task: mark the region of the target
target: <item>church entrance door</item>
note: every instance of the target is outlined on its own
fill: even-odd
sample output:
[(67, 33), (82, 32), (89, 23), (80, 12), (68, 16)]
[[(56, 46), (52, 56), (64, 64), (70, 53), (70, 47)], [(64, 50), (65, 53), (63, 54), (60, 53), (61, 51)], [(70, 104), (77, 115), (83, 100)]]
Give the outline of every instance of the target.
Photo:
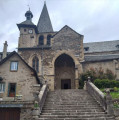
[(71, 89), (71, 80), (69, 79), (62, 79), (61, 82), (61, 89)]
[(73, 60), (70, 56), (66, 54), (63, 54), (61, 55), (56, 59), (55, 64), (55, 89), (74, 89), (75, 87), (75, 64)]

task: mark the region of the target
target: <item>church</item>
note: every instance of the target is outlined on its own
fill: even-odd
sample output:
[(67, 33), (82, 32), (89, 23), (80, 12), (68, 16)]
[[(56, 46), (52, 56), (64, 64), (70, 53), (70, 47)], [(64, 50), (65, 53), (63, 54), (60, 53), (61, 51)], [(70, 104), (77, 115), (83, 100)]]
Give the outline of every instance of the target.
[(58, 89), (78, 89), (79, 85), (79, 77), (81, 73), (91, 68), (98, 69), (101, 67), (105, 72), (106, 68), (111, 70), (117, 75), (117, 79), (119, 79), (118, 63), (119, 53), (118, 55), (119, 49), (119, 41), (96, 42), (92, 43), (83, 43), (84, 35), (82, 35), (66, 25), (58, 31), (57, 32), (53, 31), (53, 29), (49, 14), (47, 8), (46, 4), (45, 3), (39, 19), (37, 26), (32, 22), (33, 15), (31, 11), (30, 10), (25, 13), (26, 21), (16, 25), (19, 27), (20, 35), (18, 43), (18, 52), (21, 57), (32, 67), (36, 70), (39, 77), (40, 78), (44, 77), (45, 81), (47, 81), (48, 85), (51, 90)]
[[(11, 52), (7, 52), (7, 45), (8, 47), (7, 41), (4, 43), (3, 52), (0, 52), (0, 115), (2, 120), (8, 120), (12, 118), (12, 120), (24, 120), (28, 119), (31, 120), (34, 103), (34, 98), (35, 100), (34, 94), (41, 91), (42, 93), (42, 86), (46, 84), (48, 85), (49, 91), (52, 91), (64, 89), (74, 89), (74, 95), (72, 91), (72, 99), (71, 96), (71, 92), (69, 91), (64, 92), (64, 96), (70, 97), (73, 101), (76, 96), (80, 95), (77, 99), (77, 103), (81, 96), (82, 100), (88, 96), (85, 91), (81, 91), (81, 95), (75, 90), (79, 88), (79, 78), (81, 74), (92, 68), (96, 70), (101, 68), (105, 71), (108, 69), (112, 71), (116, 75), (116, 79), (119, 80), (119, 40), (99, 42), (85, 43), (83, 41), (85, 37), (68, 26), (66, 25), (58, 31), (54, 31), (52, 25), (46, 4), (45, 2), (37, 25), (32, 22), (33, 15), (30, 9), (25, 13), (26, 20), (16, 25), (19, 29), (18, 48), (18, 52), (15, 51)], [(58, 95), (55, 92), (50, 97)], [(7, 118), (3, 116), (11, 116)], [(82, 98), (83, 95), (87, 96)], [(63, 98), (63, 95), (59, 96)]]
[[(45, 2), (37, 25), (35, 25), (32, 21), (33, 15), (30, 9), (25, 13), (26, 20), (25, 21), (18, 24), (17, 25), (19, 30), (18, 51), (19, 56), (31, 67), (36, 71), (37, 75), (42, 83), (43, 83), (47, 82), (49, 86), (50, 90), (61, 89), (78, 89), (79, 87), (79, 78), (80, 74), (90, 69), (91, 68), (98, 69), (102, 68), (105, 72), (108, 68), (109, 69), (117, 76), (117, 79), (119, 79), (119, 61), (118, 63), (119, 55), (119, 40), (111, 41), (97, 42), (87, 43), (83, 43), (83, 41), (85, 37), (68, 26), (66, 25), (58, 31), (54, 31), (52, 25), (46, 4)], [(7, 52), (7, 43), (5, 43), (3, 52), (0, 53), (0, 59), (5, 58), (5, 56), (9, 56), (11, 53)]]

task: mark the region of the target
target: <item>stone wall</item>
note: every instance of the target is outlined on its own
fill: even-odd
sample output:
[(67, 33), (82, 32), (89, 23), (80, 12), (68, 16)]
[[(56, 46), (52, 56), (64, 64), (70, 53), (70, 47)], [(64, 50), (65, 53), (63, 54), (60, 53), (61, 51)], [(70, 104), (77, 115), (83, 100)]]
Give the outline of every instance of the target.
[(118, 61), (114, 60), (109, 60), (111, 61), (105, 61), (91, 62), (86, 62), (82, 64), (83, 66), (83, 72), (87, 72), (86, 71), (91, 69), (89, 68), (94, 68), (96, 70), (97, 69), (98, 71), (101, 67), (104, 71), (104, 72), (108, 69), (112, 71), (117, 77), (118, 80), (119, 78), (119, 67), (118, 63), (119, 65)]
[[(38, 74), (40, 78), (40, 75), (44, 75), (44, 76), (48, 82), (49, 86), (51, 90), (54, 90), (55, 71), (55, 64), (54, 66), (55, 61), (60, 55), (65, 54), (69, 55), (73, 60), (75, 64), (75, 80), (77, 81), (80, 72), (81, 74), (82, 70), (82, 64), (81, 66), (80, 61), (83, 61), (84, 57), (83, 48), (83, 36), (77, 33), (67, 26), (64, 27), (64, 28), (55, 35), (52, 39), (52, 43), (51, 48), (47, 49), (44, 48), (42, 49), (37, 48), (35, 49), (21, 50), (18, 51), (19, 53), (30, 66), (32, 66), (32, 62), (33, 56), (37, 56), (39, 59), (39, 72)], [(77, 86), (78, 89), (77, 83), (74, 84)], [(41, 59), (42, 57), (42, 61)], [(43, 60), (43, 64), (42, 62)]]
[[(56, 32), (52, 33), (49, 33), (37, 34), (33, 28), (27, 28), (28, 27), (24, 28), (20, 28), (20, 34), (18, 46), (20, 48), (26, 48), (33, 47), (37, 47), (39, 43), (39, 36), (43, 35), (44, 37), (44, 45), (48, 44), (47, 43), (47, 36), (50, 35), (54, 35), (55, 33)], [(29, 29), (31, 30), (32, 29), (33, 31), (33, 33), (29, 33), (29, 31), (28, 33)], [(52, 41), (51, 42), (52, 44)]]
[[(7, 99), (8, 95), (8, 84), (11, 83), (16, 83), (16, 94), (24, 96), (22, 98), (22, 100), (31, 100), (35, 99), (33, 97), (33, 85), (36, 84), (37, 84), (37, 82), (35, 76), (33, 74), (32, 70), (28, 68), (28, 67), (16, 54), (14, 55), (5, 62), (4, 64), (0, 65), (0, 75), (3, 79), (2, 83), (3, 82), (5, 82), (5, 92), (3, 97), (5, 98), (6, 97)], [(18, 61), (18, 71), (10, 71), (10, 62), (13, 61)]]

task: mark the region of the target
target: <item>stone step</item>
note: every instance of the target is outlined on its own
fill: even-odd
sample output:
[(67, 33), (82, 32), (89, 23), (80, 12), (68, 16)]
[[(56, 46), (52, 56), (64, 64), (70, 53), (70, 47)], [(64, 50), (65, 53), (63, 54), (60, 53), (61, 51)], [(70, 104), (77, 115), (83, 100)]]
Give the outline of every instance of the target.
[(86, 109), (74, 110), (76, 109), (72, 110), (52, 110), (54, 109), (49, 110), (45, 109), (46, 110), (42, 110), (42, 113), (45, 113), (43, 112), (47, 113), (51, 113), (55, 112), (55, 113), (59, 112), (57, 113), (62, 112), (68, 113), (73, 112), (94, 112), (92, 113), (99, 112), (104, 112), (104, 110), (102, 109)]
[(58, 110), (80, 110), (81, 108), (81, 110), (94, 109), (101, 109), (102, 111), (102, 108), (96, 107), (80, 107), (76, 108), (78, 107), (74, 107), (64, 108), (66, 107), (62, 108), (47, 108), (43, 107), (43, 110), (55, 110), (53, 109)]
[(100, 115), (95, 114), (97, 115), (41, 115), (40, 118), (46, 118), (44, 119), (49, 118), (53, 119), (52, 118), (54, 119), (55, 118), (106, 118), (104, 117), (109, 118), (109, 117), (112, 118), (112, 117), (101, 114), (102, 115), (98, 114)]
[(51, 113), (45, 113), (47, 112), (40, 114), (43, 115), (92, 115), (96, 114), (101, 115), (106, 113), (102, 112), (93, 112), (95, 113), (89, 112), (78, 112), (74, 111), (76, 112), (51, 112), (53, 113), (49, 112)]
[(81, 90), (55, 90), (57, 91), (50, 92), (48, 93), (47, 98), (43, 107), (42, 112), (39, 119), (37, 120), (115, 120), (113, 116), (112, 117), (109, 115), (105, 114), (105, 113), (102, 107), (89, 95), (87, 91)]
[[(52, 120), (115, 120), (115, 119), (111, 117), (107, 118), (101, 117), (103, 118), (99, 117), (101, 118), (52, 118)], [(51, 120), (51, 118), (38, 118), (40, 119), (35, 119), (38, 120)]]
[(52, 105), (44, 105), (44, 107), (54, 107), (52, 108), (59, 107), (59, 108), (62, 107), (60, 108), (65, 107), (88, 107), (86, 106), (91, 107), (99, 107), (98, 103), (97, 105), (91, 104), (80, 104), (68, 105), (60, 105), (62, 104), (58, 105), (54, 104)]

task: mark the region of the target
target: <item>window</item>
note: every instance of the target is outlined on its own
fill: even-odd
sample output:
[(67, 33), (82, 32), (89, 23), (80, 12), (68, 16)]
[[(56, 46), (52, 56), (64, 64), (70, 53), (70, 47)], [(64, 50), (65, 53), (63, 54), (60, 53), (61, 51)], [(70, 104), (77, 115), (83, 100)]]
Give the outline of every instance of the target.
[(89, 47), (85, 47), (84, 50), (87, 51), (89, 50)]
[(2, 54), (0, 54), (0, 60), (2, 60)]
[(8, 90), (8, 96), (11, 97), (15, 97), (16, 93), (16, 83), (9, 83)]
[(16, 61), (12, 62), (11, 61), (10, 70), (13, 71), (17, 71), (18, 69), (18, 62), (14, 62)]
[(51, 45), (51, 35), (48, 35), (47, 38), (47, 45)]
[(119, 48), (119, 45), (116, 45), (117, 48)]
[(39, 38), (39, 45), (44, 45), (44, 36), (42, 34)]
[(5, 83), (1, 83), (0, 81), (0, 93), (6, 92), (5, 91)]
[(24, 29), (24, 33), (25, 32), (28, 30)]
[(35, 56), (32, 61), (32, 66), (38, 73), (39, 71), (39, 59)]

